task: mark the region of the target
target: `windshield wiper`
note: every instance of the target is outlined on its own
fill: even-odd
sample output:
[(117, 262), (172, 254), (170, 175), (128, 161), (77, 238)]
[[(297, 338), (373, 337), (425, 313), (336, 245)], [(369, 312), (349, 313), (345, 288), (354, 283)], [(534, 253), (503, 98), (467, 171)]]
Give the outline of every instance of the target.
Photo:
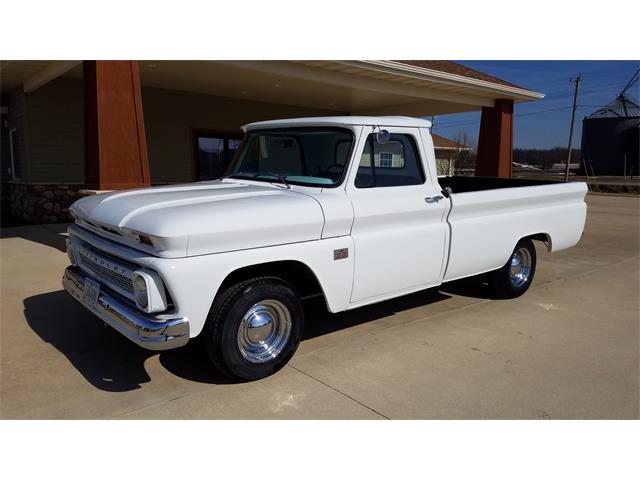
[(286, 176), (281, 174), (275, 173), (268, 171), (264, 172), (258, 172), (253, 176), (255, 177), (267, 175), (275, 178), (281, 183), (288, 189), (292, 189), (291, 188), (290, 184), (286, 181)]

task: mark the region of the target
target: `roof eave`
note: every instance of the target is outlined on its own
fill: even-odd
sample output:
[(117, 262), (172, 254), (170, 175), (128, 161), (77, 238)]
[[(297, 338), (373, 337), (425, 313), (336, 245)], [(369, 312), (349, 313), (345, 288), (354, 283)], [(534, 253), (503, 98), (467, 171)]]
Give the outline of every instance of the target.
[(530, 101), (543, 99), (545, 94), (512, 86), (509, 86), (487, 81), (464, 76), (387, 60), (359, 60), (357, 61), (336, 61), (336, 63), (340, 63), (348, 65), (407, 77), (436, 82), (469, 87), (470, 86), (491, 94), (497, 98), (507, 98), (516, 101)]
[(455, 147), (447, 146), (448, 147), (440, 146), (435, 146), (434, 144), (434, 149), (439, 150), (456, 150), (454, 151), (463, 150), (472, 150), (472, 147), (466, 146)]

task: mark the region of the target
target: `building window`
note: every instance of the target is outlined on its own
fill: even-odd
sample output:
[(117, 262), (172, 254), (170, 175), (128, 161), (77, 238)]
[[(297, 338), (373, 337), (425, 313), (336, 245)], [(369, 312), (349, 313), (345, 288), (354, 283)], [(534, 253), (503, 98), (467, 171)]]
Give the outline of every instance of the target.
[(10, 160), (9, 175), (12, 180), (20, 180), (20, 152), (18, 132), (17, 128), (11, 128), (9, 131), (9, 150)]
[(381, 168), (392, 168), (393, 166), (392, 161), (393, 163), (393, 153), (389, 152), (380, 152), (379, 155), (379, 162), (375, 165)]
[(223, 175), (234, 156), (241, 143), (241, 135), (237, 134), (220, 134), (208, 132), (195, 132), (196, 166), (196, 180), (200, 181), (211, 180), (219, 178)]

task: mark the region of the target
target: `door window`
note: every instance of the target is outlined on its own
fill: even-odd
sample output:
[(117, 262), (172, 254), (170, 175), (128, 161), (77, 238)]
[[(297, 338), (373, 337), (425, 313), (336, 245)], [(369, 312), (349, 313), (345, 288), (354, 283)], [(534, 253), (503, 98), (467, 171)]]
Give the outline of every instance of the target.
[(411, 185), (420, 185), (426, 181), (414, 139), (411, 135), (403, 134), (392, 134), (389, 141), (383, 144), (377, 142), (375, 134), (370, 134), (361, 157), (354, 185), (359, 188), (384, 187)]

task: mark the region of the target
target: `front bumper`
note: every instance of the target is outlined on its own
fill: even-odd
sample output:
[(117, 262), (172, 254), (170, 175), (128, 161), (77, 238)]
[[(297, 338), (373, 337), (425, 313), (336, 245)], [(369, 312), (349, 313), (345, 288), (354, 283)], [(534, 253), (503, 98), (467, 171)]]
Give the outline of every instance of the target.
[[(95, 308), (87, 308), (106, 323), (117, 330), (132, 341), (142, 347), (151, 350), (167, 350), (185, 345), (189, 340), (189, 324), (187, 318), (178, 318), (158, 319), (140, 312), (109, 294), (101, 290)], [(83, 303), (84, 284), (86, 276), (79, 268), (70, 265), (65, 271), (62, 280), (63, 287), (79, 302)]]

